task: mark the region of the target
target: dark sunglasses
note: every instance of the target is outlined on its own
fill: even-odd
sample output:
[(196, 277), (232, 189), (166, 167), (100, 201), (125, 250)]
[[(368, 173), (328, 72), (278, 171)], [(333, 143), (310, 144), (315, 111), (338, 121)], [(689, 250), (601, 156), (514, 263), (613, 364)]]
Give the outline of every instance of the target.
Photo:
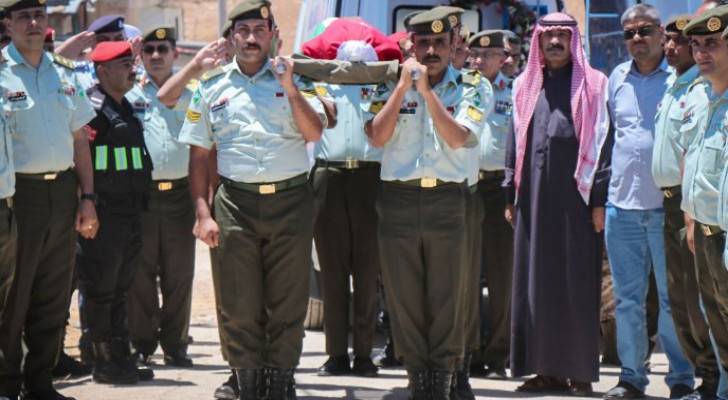
[(640, 37), (646, 37), (650, 36), (655, 33), (657, 27), (648, 25), (636, 29), (624, 30), (623, 32), (625, 40), (632, 40), (638, 33)]
[(169, 46), (165, 44), (162, 44), (157, 46), (151, 45), (145, 45), (143, 48), (143, 52), (146, 54), (150, 54), (148, 55), (154, 54), (155, 51), (159, 53), (161, 55), (167, 54), (170, 50)]

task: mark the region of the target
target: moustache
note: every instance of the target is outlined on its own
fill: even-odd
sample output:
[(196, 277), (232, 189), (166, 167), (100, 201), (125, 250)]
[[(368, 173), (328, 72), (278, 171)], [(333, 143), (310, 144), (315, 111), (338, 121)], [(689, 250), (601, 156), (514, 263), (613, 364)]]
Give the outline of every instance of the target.
[(436, 56), (429, 56), (424, 58), (423, 62), (430, 62), (428, 61), (438, 62), (442, 59), (441, 58)]
[(244, 50), (248, 50), (252, 49), (261, 50), (261, 47), (257, 45), (253, 44), (249, 44), (251, 45), (246, 45), (244, 48)]
[(559, 44), (555, 45), (549, 45), (546, 50), (548, 51), (555, 50), (559, 50), (564, 51), (565, 49), (562, 45), (558, 45)]

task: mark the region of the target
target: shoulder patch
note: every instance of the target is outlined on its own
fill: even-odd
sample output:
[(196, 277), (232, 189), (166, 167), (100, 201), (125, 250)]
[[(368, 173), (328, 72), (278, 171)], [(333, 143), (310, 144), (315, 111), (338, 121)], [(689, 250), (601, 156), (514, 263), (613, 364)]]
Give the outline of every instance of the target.
[(213, 78), (222, 74), (226, 71), (221, 67), (217, 67), (209, 71), (202, 75), (201, 79), (200, 77), (200, 82), (204, 82), (208, 81)]
[(479, 85), (481, 80), (481, 76), (479, 72), (477, 71), (471, 71), (469, 72), (461, 75), (463, 83), (469, 85), (473, 86), (477, 86)]
[(196, 79), (193, 79), (189, 81), (186, 86), (187, 89), (193, 92), (196, 91), (199, 86), (200, 81)]
[(76, 63), (73, 61), (57, 54), (53, 53), (52, 55), (54, 63), (62, 66), (73, 71), (75, 71), (76, 67)]
[(377, 114), (378, 113), (383, 109), (385, 102), (381, 101), (376, 101), (378, 102), (373, 102), (371, 103), (369, 108), (369, 112), (373, 114)]
[(325, 86), (316, 86), (315, 91), (319, 96), (323, 97), (327, 97), (328, 95), (328, 91)]

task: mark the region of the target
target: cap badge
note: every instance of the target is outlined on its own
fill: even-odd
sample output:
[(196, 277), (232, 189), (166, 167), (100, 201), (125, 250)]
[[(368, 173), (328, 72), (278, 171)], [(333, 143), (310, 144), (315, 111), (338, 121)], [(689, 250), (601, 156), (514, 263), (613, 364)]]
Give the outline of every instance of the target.
[(160, 40), (165, 39), (166, 37), (166, 30), (162, 28), (155, 30), (155, 37)]
[(433, 33), (441, 33), (444, 29), (444, 24), (439, 20), (435, 20), (437, 21), (433, 21), (431, 25), (431, 29)]
[(455, 15), (450, 15), (448, 18), (448, 20), (451, 26), (455, 26), (459, 24), (458, 17)]
[(270, 13), (268, 7), (264, 6), (260, 8), (260, 14), (263, 19), (268, 19), (270, 15)]
[(684, 30), (688, 23), (688, 20), (686, 19), (680, 19), (676, 21), (676, 28), (681, 31)]
[(480, 44), (482, 47), (486, 47), (490, 45), (491, 42), (490, 37), (486, 36), (484, 36), (480, 38)]
[(716, 17), (712, 17), (707, 21), (706, 26), (709, 31), (714, 32), (720, 30), (722, 26), (722, 22), (720, 18)]

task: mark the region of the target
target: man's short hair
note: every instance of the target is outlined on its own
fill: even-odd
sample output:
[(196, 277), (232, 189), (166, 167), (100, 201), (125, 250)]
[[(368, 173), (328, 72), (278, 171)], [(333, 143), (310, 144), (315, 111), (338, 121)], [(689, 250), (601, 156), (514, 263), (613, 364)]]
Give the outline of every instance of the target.
[(642, 19), (646, 19), (650, 20), (659, 26), (661, 23), (659, 10), (653, 6), (649, 4), (640, 3), (630, 7), (622, 14), (621, 19), (621, 25), (624, 26), (628, 22), (638, 18)]
[(522, 40), (521, 39), (518, 35), (513, 32), (509, 30), (505, 30), (504, 33), (504, 37), (506, 41), (510, 44), (516, 45), (520, 45), (522, 44)]

